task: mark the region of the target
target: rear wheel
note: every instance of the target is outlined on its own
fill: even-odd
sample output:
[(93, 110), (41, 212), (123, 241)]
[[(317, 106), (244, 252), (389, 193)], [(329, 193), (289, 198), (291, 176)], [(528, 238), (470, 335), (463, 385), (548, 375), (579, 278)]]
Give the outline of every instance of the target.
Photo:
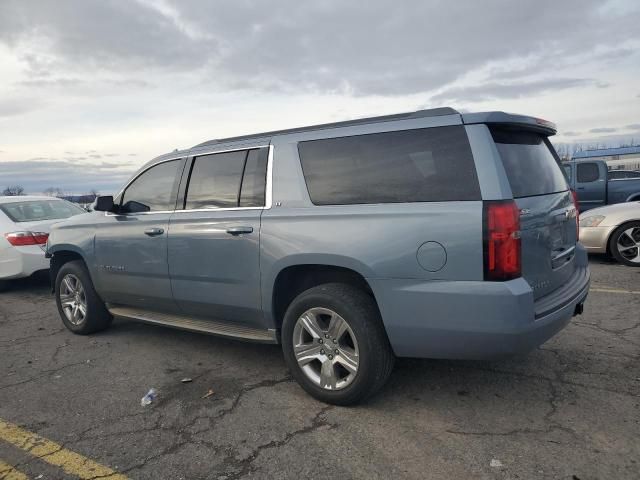
[(75, 334), (90, 334), (105, 329), (111, 325), (112, 317), (95, 291), (87, 269), (82, 261), (76, 260), (63, 265), (56, 276), (55, 291), (56, 302), (60, 316), (65, 326)]
[(392, 371), (394, 359), (375, 301), (363, 291), (348, 284), (330, 283), (311, 288), (295, 298), (287, 310), (282, 326), (282, 342), (285, 359), (293, 375), (301, 386), (311, 395), (324, 402), (340, 405), (350, 405), (361, 401), (372, 395), (383, 386)]
[(640, 267), (640, 221), (635, 221), (624, 224), (617, 228), (611, 236), (609, 243), (609, 250), (616, 260), (621, 263), (628, 266)]
[(10, 285), (10, 284), (8, 281), (4, 280), (0, 280), (0, 292), (3, 292), (9, 289)]

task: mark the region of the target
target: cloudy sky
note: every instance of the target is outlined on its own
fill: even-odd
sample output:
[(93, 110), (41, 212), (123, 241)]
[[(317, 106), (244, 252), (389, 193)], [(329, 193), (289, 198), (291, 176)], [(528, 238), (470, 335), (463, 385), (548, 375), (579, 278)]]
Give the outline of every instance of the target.
[(18, 182), (34, 193), (54, 186), (76, 194), (95, 188), (105, 193), (116, 189), (136, 167), (156, 155), (218, 137), (439, 106), (450, 106), (464, 110), (504, 110), (535, 115), (557, 122), (560, 132), (555, 142), (596, 142), (616, 145), (621, 141), (640, 140), (640, 4), (637, 0), (487, 1), (299, 1), (119, 0), (0, 0), (0, 187)]

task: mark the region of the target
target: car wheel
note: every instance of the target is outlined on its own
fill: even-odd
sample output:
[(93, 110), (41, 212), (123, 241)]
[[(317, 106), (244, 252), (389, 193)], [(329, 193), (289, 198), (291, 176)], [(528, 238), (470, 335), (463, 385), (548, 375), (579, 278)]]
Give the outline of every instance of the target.
[(624, 224), (617, 228), (611, 236), (609, 246), (610, 251), (616, 260), (621, 263), (628, 266), (640, 267), (640, 221), (635, 221)]
[(10, 285), (11, 284), (7, 281), (0, 280), (0, 292), (3, 292), (9, 289)]
[(305, 291), (296, 297), (287, 309), (282, 326), (282, 341), (285, 360), (294, 377), (307, 392), (317, 399), (327, 403), (339, 405), (351, 405), (366, 399), (382, 387), (391, 373), (395, 360), (376, 304), (373, 298), (363, 291), (348, 284), (330, 283), (317, 286)]
[(107, 310), (104, 304), (95, 291), (89, 274), (83, 262), (79, 261), (72, 261), (63, 265), (56, 276), (55, 287), (56, 302), (60, 316), (65, 326), (74, 333), (83, 335), (93, 333), (108, 328), (112, 321), (112, 317)]

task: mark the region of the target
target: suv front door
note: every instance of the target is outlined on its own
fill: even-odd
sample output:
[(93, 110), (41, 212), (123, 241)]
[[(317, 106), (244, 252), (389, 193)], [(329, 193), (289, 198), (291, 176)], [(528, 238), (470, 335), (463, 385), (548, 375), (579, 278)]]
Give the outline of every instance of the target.
[(192, 160), (183, 207), (179, 206), (170, 221), (168, 242), (169, 270), (174, 298), (182, 311), (189, 315), (257, 327), (264, 327), (261, 305), (260, 284), (260, 220), (265, 201), (268, 148), (263, 147), (197, 156)]
[(168, 272), (167, 251), (167, 238), (169, 219), (175, 208), (177, 188), (185, 163), (183, 159), (165, 161), (148, 169), (131, 182), (116, 201), (119, 211), (114, 214), (109, 213), (96, 234), (95, 247), (98, 277), (96, 282), (100, 293), (104, 301), (111, 304), (131, 306), (151, 310), (176, 310), (172, 295)]

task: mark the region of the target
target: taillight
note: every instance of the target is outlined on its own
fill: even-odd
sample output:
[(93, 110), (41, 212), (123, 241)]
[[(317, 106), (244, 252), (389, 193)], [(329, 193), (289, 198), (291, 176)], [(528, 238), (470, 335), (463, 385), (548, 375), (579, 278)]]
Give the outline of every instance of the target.
[(521, 251), (520, 228), (520, 212), (514, 200), (505, 201), (485, 201), (483, 205), (484, 235), (484, 266), (485, 280), (498, 281), (510, 280), (521, 276)]
[(20, 232), (13, 232), (5, 234), (5, 237), (10, 244), (14, 246), (19, 246), (42, 245), (46, 244), (48, 237), (48, 233), (38, 232), (34, 232), (22, 231)]
[(571, 190), (574, 206), (576, 210), (576, 240), (579, 240), (579, 205), (578, 196), (576, 192), (577, 191)]

